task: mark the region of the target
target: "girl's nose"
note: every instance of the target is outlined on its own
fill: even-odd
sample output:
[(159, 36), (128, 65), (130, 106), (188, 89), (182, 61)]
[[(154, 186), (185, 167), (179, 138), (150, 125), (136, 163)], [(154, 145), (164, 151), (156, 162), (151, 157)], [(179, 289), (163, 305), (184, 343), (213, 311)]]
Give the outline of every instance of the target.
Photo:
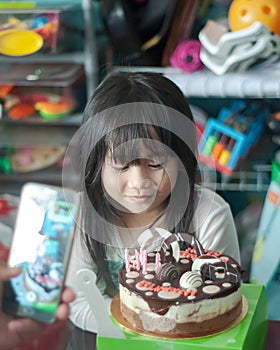
[(153, 181), (149, 176), (148, 172), (146, 171), (144, 167), (139, 166), (135, 165), (137, 166), (131, 166), (131, 168), (129, 169), (127, 182), (129, 187), (133, 188), (140, 189), (148, 188), (153, 185)]

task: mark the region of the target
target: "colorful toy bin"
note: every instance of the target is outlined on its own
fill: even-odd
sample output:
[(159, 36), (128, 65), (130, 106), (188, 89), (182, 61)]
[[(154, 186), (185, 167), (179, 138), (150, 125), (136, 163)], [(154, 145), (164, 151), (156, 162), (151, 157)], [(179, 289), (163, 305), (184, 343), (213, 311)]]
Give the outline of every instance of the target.
[(248, 305), (247, 313), (242, 320), (236, 325), (223, 332), (211, 336), (183, 339), (182, 338), (172, 339), (163, 338), (141, 335), (124, 328), (123, 331), (125, 336), (123, 339), (119, 338), (111, 338), (104, 336), (97, 336), (97, 349), (100, 350), (143, 350), (141, 349), (150, 350), (199, 350), (203, 349), (214, 350), (249, 350), (247, 349), (261, 350), (265, 349), (267, 330), (267, 309), (266, 296), (263, 286), (251, 284), (242, 284), (243, 294), (247, 301)]
[(64, 35), (61, 29), (61, 24), (67, 8), (62, 7), (54, 8), (41, 8), (23, 9), (2, 9), (0, 15), (0, 42), (1, 48), (0, 53), (9, 56), (24, 56), (29, 54), (33, 54), (38, 52), (43, 53), (56, 53), (61, 50), (61, 45)]
[(198, 157), (201, 162), (227, 175), (231, 175), (241, 158), (245, 158), (249, 150), (252, 146), (256, 145), (264, 130), (266, 120), (270, 114), (268, 106), (264, 103), (259, 101), (247, 102), (244, 100), (234, 100), (229, 108), (221, 108), (216, 119), (212, 118), (208, 119), (204, 132), (198, 144)]
[(6, 63), (0, 66), (0, 94), (2, 105), (2, 118), (16, 121), (26, 119), (37, 121), (41, 119), (53, 120), (69, 116), (73, 116), (77, 113), (81, 113), (85, 106), (86, 100), (86, 90), (83, 65), (74, 63), (34, 63), (18, 63), (17, 65)]

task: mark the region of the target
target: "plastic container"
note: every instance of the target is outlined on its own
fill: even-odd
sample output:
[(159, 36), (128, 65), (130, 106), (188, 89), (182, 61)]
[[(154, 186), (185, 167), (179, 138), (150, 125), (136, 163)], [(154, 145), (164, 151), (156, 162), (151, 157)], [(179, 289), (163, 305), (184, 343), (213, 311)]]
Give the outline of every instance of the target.
[(84, 108), (86, 101), (86, 91), (83, 65), (67, 63), (26, 63), (22, 64), (9, 64), (1, 65), (0, 70), (0, 93), (1, 97), (3, 114), (2, 118), (16, 120), (30, 118), (56, 119), (76, 113), (80, 113)]
[[(56, 53), (60, 51), (60, 47), (66, 32), (61, 30), (61, 24), (63, 21), (63, 16), (70, 7), (52, 8), (16, 9), (3, 9), (0, 13), (0, 43), (4, 46), (0, 52), (1, 53), (8, 56), (23, 56), (28, 54), (28, 50), (22, 51), (27, 48), (24, 46), (24, 34), (28, 34), (30, 32), (37, 34), (37, 38), (41, 37), (43, 42), (41, 46), (35, 39), (30, 43), (30, 50), (29, 54), (33, 54), (37, 52), (44, 53)], [(20, 41), (17, 35), (22, 35), (22, 39)], [(18, 46), (16, 50), (13, 42)], [(27, 41), (30, 40), (31, 36)]]

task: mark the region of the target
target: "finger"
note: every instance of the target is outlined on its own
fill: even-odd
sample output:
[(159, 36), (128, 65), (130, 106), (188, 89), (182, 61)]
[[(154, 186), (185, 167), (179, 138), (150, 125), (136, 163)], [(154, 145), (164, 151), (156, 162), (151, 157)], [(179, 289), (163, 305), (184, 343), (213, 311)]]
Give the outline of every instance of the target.
[(75, 293), (71, 288), (67, 287), (65, 287), (65, 289), (63, 291), (62, 296), (61, 298), (63, 302), (67, 303), (72, 302), (74, 301), (76, 297)]
[(70, 315), (70, 308), (68, 304), (64, 303), (63, 303), (59, 305), (56, 311), (56, 316), (57, 320), (64, 321), (66, 321)]
[(8, 267), (7, 265), (1, 264), (0, 267), (0, 280), (5, 281), (9, 280), (11, 278), (16, 276), (21, 272), (21, 268), (19, 267)]

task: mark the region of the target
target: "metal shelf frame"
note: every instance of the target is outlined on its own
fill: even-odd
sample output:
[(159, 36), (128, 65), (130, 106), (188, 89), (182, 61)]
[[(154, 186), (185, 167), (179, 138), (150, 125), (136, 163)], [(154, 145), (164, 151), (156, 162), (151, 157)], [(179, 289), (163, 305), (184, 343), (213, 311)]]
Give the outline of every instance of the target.
[(220, 174), (216, 174), (216, 171), (208, 168), (205, 172), (209, 171), (209, 178), (215, 178), (217, 181), (204, 183), (204, 185), (214, 190), (225, 191), (260, 192), (266, 192), (270, 184), (271, 174), (271, 164), (255, 164), (252, 170), (242, 170), (234, 171), (230, 177), (226, 175)]

